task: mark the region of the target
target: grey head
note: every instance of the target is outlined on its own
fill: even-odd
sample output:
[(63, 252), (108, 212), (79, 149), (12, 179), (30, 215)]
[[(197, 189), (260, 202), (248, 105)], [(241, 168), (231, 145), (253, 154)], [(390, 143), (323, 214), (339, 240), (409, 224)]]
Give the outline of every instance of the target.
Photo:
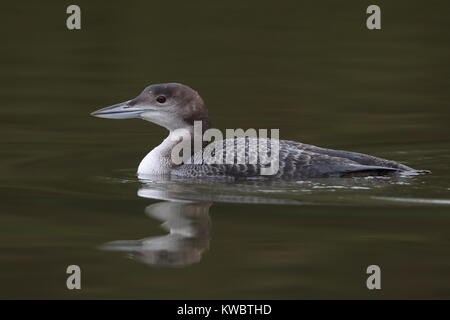
[(202, 121), (203, 129), (206, 130), (209, 126), (209, 121), (207, 109), (200, 95), (193, 89), (185, 85), (178, 83), (166, 83), (162, 84), (154, 84), (145, 88), (136, 98), (104, 108), (95, 111), (90, 115), (102, 118), (115, 119), (124, 119), (137, 118), (149, 121), (171, 130), (188, 127), (193, 125), (195, 121)]

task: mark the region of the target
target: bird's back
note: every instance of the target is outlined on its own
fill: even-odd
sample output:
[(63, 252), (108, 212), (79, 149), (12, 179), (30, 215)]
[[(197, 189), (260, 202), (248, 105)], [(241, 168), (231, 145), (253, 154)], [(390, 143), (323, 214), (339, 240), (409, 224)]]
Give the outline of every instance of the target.
[[(262, 175), (262, 168), (268, 168), (271, 164), (264, 160), (277, 155), (270, 139), (245, 138), (227, 139), (211, 143), (200, 152), (194, 154), (189, 164), (184, 164), (172, 170), (172, 174), (180, 176), (203, 177), (218, 177), (250, 179), (260, 178), (291, 179), (299, 179), (325, 177), (335, 177), (353, 175), (383, 175), (403, 171), (415, 171), (414, 169), (396, 162), (360, 153), (329, 149), (287, 140), (278, 140), (278, 169), (275, 173), (268, 175)], [(265, 153), (266, 157), (261, 157)]]

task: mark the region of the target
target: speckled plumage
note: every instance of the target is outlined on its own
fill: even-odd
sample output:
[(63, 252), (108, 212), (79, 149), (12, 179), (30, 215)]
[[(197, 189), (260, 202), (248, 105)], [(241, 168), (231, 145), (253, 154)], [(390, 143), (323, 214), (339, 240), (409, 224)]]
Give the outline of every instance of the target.
[[(279, 170), (275, 175), (260, 175), (262, 165), (260, 161), (255, 164), (249, 164), (251, 158), (255, 158), (255, 152), (250, 152), (249, 138), (234, 138), (234, 150), (227, 148), (227, 140), (214, 142), (206, 147), (212, 149), (223, 147), (223, 163), (212, 163), (213, 157), (204, 156), (202, 165), (198, 163), (201, 158), (201, 153), (196, 153), (191, 161), (198, 164), (183, 164), (172, 169), (171, 174), (178, 176), (205, 177), (221, 177), (237, 179), (298, 179), (328, 177), (338, 177), (352, 175), (381, 175), (403, 171), (414, 171), (414, 169), (396, 162), (360, 153), (322, 148), (293, 141), (279, 140)], [(233, 164), (225, 164), (226, 154), (231, 150), (235, 156)], [(257, 139), (257, 143), (264, 143), (270, 152), (270, 143), (265, 139)], [(240, 148), (245, 148), (245, 160), (238, 157)]]

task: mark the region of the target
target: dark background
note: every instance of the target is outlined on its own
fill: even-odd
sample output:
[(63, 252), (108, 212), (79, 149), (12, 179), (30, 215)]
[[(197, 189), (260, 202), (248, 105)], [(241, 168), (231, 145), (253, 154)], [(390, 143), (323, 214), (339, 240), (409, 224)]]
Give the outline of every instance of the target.
[[(450, 298), (449, 212), (450, 108), (449, 1), (320, 1), (83, 1), (9, 2), (1, 4), (0, 91), (1, 146), (0, 153), (0, 298), (235, 298), (272, 299), (323, 298)], [(239, 197), (253, 196), (308, 201), (315, 205), (222, 203), (221, 199), (210, 208), (212, 223), (210, 246), (199, 263), (177, 268), (144, 265), (119, 253), (98, 250), (99, 245), (117, 239), (137, 239), (164, 234), (157, 221), (144, 216), (144, 208), (153, 202), (135, 196), (140, 185), (132, 174), (143, 156), (166, 136), (164, 129), (140, 120), (110, 121), (89, 117), (90, 111), (132, 98), (150, 83), (182, 82), (198, 90), (207, 103), (214, 128), (280, 128), (280, 137), (328, 147), (363, 152), (400, 161), (413, 167), (432, 170), (434, 174), (381, 184), (316, 181), (250, 190), (227, 185), (226, 192)], [(71, 264), (81, 265), (83, 277), (82, 290), (76, 292), (65, 289), (65, 268)], [(382, 266), (382, 291), (367, 291), (365, 268), (372, 263)], [(82, 9), (82, 30), (69, 32), (66, 27), (66, 6), (77, 3)], [(370, 31), (365, 27), (367, 5), (378, 4), (382, 11), (382, 30)], [(217, 186), (191, 190), (193, 195), (210, 191), (212, 199), (226, 191)]]

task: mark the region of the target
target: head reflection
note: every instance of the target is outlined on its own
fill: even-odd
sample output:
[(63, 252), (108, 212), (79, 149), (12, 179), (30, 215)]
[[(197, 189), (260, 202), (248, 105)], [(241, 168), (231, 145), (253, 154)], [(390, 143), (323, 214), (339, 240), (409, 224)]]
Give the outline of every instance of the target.
[[(131, 258), (149, 265), (168, 266), (184, 266), (200, 262), (205, 251), (209, 249), (210, 231), (210, 224), (209, 209), (212, 204), (211, 202), (167, 201), (151, 204), (145, 208), (145, 214), (151, 218), (162, 222), (161, 227), (168, 232), (165, 236), (153, 236), (138, 240), (121, 240), (109, 242), (101, 246), (104, 250), (125, 252)], [(144, 186), (137, 192), (141, 196), (146, 193), (150, 192), (149, 188)], [(164, 196), (159, 199), (166, 199)]]

